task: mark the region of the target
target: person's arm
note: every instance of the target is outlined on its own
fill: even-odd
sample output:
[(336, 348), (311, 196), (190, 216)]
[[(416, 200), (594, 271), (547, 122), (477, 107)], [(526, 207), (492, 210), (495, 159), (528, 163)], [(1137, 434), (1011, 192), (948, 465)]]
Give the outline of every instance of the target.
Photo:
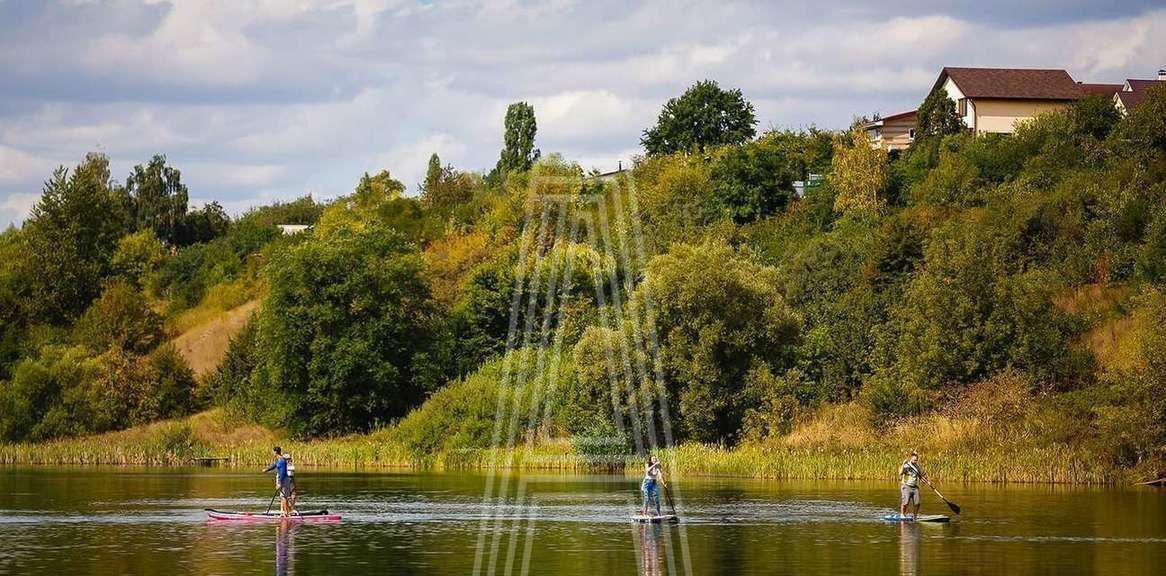
[(272, 464), (267, 467), (263, 470), (263, 473), (269, 472), (273, 470), (277, 467), (277, 462), (273, 462)]

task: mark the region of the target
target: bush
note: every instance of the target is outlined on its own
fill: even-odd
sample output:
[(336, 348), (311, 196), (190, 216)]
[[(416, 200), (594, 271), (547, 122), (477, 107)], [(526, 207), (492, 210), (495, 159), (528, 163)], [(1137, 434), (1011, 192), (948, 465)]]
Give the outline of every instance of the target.
[(488, 361), (467, 378), (453, 382), (431, 395), (425, 403), (402, 420), (392, 433), (418, 457), (456, 450), (481, 449), (511, 445), (530, 435), (549, 436), (554, 430), (551, 425), (574, 407), (561, 403), (559, 392), (571, 377), (574, 364), (568, 352), (558, 356), (551, 350), (524, 349), (513, 351), (502, 357)]
[[(745, 408), (744, 381), (749, 369), (764, 365), (780, 373), (792, 365), (800, 321), (777, 292), (777, 270), (754, 263), (722, 243), (707, 243), (695, 246), (679, 245), (650, 261), (646, 277), (631, 299), (632, 318), (640, 318), (639, 314), (651, 314), (660, 340), (659, 352), (669, 393), (678, 398), (681, 429), (686, 436), (703, 441), (733, 440), (740, 430)], [(708, 282), (708, 270), (717, 270), (716, 281)]]
[(75, 328), (75, 334), (79, 343), (88, 347), (96, 353), (115, 347), (134, 354), (144, 354), (155, 348), (164, 338), (161, 318), (147, 306), (144, 296), (130, 285), (122, 282), (115, 282), (107, 287), (99, 299), (94, 302), (78, 322)]
[(125, 281), (141, 289), (149, 284), (148, 280), (160, 267), (165, 262), (167, 255), (166, 248), (157, 237), (152, 229), (147, 229), (142, 231), (124, 236), (118, 241), (117, 249), (112, 258), (111, 264), (114, 273)]
[(737, 223), (750, 222), (783, 210), (793, 199), (792, 183), (794, 176), (790, 160), (771, 140), (764, 139), (728, 148), (714, 165), (712, 175), (715, 189), (710, 203), (713, 210), (728, 217)]
[(403, 415), (439, 383), (430, 379), (430, 362), (442, 367), (442, 360), (429, 355), (439, 334), (438, 317), (421, 273), (422, 259), (397, 231), (371, 224), (358, 228), (341, 224), (327, 234), (274, 253), (265, 271), (269, 290), (259, 317), (258, 361), (253, 384), (268, 399), (251, 410), (266, 422), (309, 435), (334, 435), (372, 429)]

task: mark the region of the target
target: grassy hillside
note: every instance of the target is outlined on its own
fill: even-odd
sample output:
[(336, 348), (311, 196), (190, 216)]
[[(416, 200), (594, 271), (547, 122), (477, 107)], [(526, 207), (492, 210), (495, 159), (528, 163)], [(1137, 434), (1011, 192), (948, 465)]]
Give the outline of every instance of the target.
[(200, 377), (217, 368), (226, 354), (230, 340), (244, 328), (259, 307), (259, 300), (253, 300), (237, 307), (204, 317), (202, 323), (194, 325), (172, 340), (173, 345), (190, 366), (196, 376)]
[[(158, 227), (127, 188), (108, 181), (108, 162), (96, 155), (52, 180), (28, 225), (0, 235), (0, 436), (7, 461), (182, 462), (195, 455), (230, 456), (241, 466), (261, 463), (271, 442), (287, 443), (305, 463), (342, 466), (529, 467), (577, 468), (604, 461), (627, 463), (660, 445), (680, 472), (811, 478), (886, 478), (907, 451), (918, 448), (937, 477), (997, 481), (1112, 482), (1150, 474), (1166, 460), (1166, 86), (1122, 118), (1105, 99), (1088, 99), (1021, 125), (1010, 135), (975, 135), (963, 129), (947, 99), (937, 96), (918, 137), (909, 149), (893, 155), (871, 147), (862, 131), (775, 131), (687, 148), (654, 148), (617, 179), (598, 179), (561, 155), (510, 155), (487, 175), (458, 171), (434, 158), (417, 198), (387, 171), (360, 176), (352, 193), (324, 206), (310, 200), (264, 208), (233, 221), (211, 209)], [(281, 235), (275, 223), (312, 223), (304, 234)], [(824, 179), (796, 195), (792, 183), (820, 173)], [(170, 346), (163, 325), (186, 334)], [(219, 433), (236, 427), (253, 432), (234, 439)]]

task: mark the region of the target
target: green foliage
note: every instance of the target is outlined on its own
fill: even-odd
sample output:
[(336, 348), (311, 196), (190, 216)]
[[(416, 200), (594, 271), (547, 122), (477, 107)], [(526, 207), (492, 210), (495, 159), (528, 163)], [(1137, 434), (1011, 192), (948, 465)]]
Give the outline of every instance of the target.
[(148, 285), (149, 280), (153, 275), (165, 262), (167, 257), (167, 250), (151, 228), (121, 237), (118, 242), (116, 251), (113, 255), (111, 263), (113, 273), (125, 281), (141, 288)]
[(8, 441), (34, 441), (106, 431), (189, 413), (195, 406), (192, 401), (194, 374), (173, 348), (163, 347), (147, 356), (138, 356), (116, 347), (91, 358), (83, 347), (48, 346), (41, 349), (38, 356), (18, 361), (11, 382), (0, 383), (0, 439)]
[(30, 321), (63, 324), (77, 317), (100, 292), (102, 278), (109, 274), (111, 261), (119, 240), (130, 228), (129, 217), (122, 202), (109, 186), (108, 160), (103, 156), (91, 154), (71, 173), (60, 167), (45, 185), (41, 198), (33, 208), (21, 235), (24, 245), (18, 265), (21, 278), (20, 294)]
[(965, 128), (958, 112), (956, 104), (942, 87), (936, 87), (928, 95), (918, 109), (917, 118), (916, 136), (913, 146), (934, 139), (941, 139), (947, 136), (957, 134)]
[(746, 377), (744, 393), (748, 400), (743, 419), (742, 438), (748, 441), (760, 442), (770, 438), (776, 438), (791, 432), (796, 419), (803, 406), (803, 401), (799, 398), (800, 374), (793, 369), (782, 376), (775, 376), (767, 365), (748, 371)]
[[(743, 385), (748, 371), (766, 366), (781, 373), (792, 364), (794, 348), (798, 339), (798, 319), (776, 290), (777, 273), (774, 269), (758, 265), (723, 244), (707, 243), (697, 246), (677, 245), (668, 253), (655, 257), (650, 261), (644, 282), (632, 297), (632, 310), (644, 310), (652, 316), (660, 339), (660, 353), (670, 394), (678, 399), (681, 428), (688, 437), (706, 441), (729, 440), (737, 437), (747, 403)], [(716, 269), (717, 282), (706, 282), (708, 271)]]
[(940, 206), (967, 207), (979, 204), (983, 199), (980, 195), (980, 172), (972, 159), (960, 150), (960, 143), (966, 141), (967, 137), (952, 136), (945, 139), (939, 144), (938, 164), (927, 173), (926, 177), (911, 188), (910, 195), (914, 203)]
[(87, 420), (88, 407), (85, 398), (86, 387), (95, 379), (96, 368), (87, 358), (84, 348), (45, 347), (37, 358), (25, 358), (16, 364), (11, 381), (0, 383), (0, 439), (12, 442), (29, 440), (34, 441), (63, 436), (77, 435), (88, 431)]
[(311, 435), (334, 435), (368, 429), (402, 416), (419, 402), (426, 391), (436, 387), (430, 364), (443, 365), (432, 349), (439, 334), (433, 305), (421, 273), (422, 259), (396, 231), (371, 223), (361, 228), (342, 224), (329, 233), (274, 253), (265, 273), (269, 289), (259, 319), (258, 361), (252, 384), (265, 393), (262, 404), (250, 408), (259, 420)]
[(689, 241), (702, 236), (708, 224), (714, 220), (715, 215), (712, 209), (715, 186), (712, 174), (713, 165), (696, 156), (674, 154), (650, 157), (637, 162), (633, 172), (639, 207), (639, 217), (642, 222), (646, 242), (651, 244), (653, 252), (661, 252), (673, 243)]
[(305, 196), (290, 202), (276, 202), (270, 205), (250, 209), (240, 218), (240, 222), (246, 222), (258, 227), (269, 228), (284, 224), (297, 225), (314, 225), (320, 218), (325, 208), (323, 204), (316, 203), (311, 196)]
[(649, 156), (680, 152), (703, 151), (707, 148), (745, 143), (754, 137), (757, 121), (752, 104), (745, 99), (740, 89), (722, 90), (715, 81), (703, 80), (690, 87), (679, 97), (670, 99), (664, 106), (654, 126), (644, 131), (641, 143)]
[(1145, 99), (1128, 114), (1127, 118), (1114, 129), (1110, 136), (1110, 146), (1123, 155), (1139, 159), (1144, 162), (1162, 162), (1166, 151), (1166, 83), (1149, 88)]
[(1051, 302), (1059, 283), (1054, 276), (1039, 271), (1021, 272), (1015, 268), (1017, 262), (991, 226), (974, 217), (939, 228), (933, 233), (927, 247), (924, 267), (913, 279), (897, 312), (900, 331), (897, 348), (899, 374), (921, 388), (933, 388), (974, 381), (1009, 366), (1031, 371), (1044, 387), (1073, 386), (1083, 361), (1069, 345), (1076, 334), (1076, 323)]
[(737, 223), (750, 222), (782, 210), (792, 201), (794, 172), (790, 160), (771, 138), (729, 148), (716, 162), (713, 169), (714, 193), (711, 199), (711, 206), (713, 210), (727, 216)]
[(1115, 107), (1111, 97), (1092, 95), (1078, 101), (1073, 105), (1071, 113), (1077, 131), (1081, 134), (1103, 142), (1121, 118), (1121, 116)]
[(133, 209), (133, 215), (138, 228), (149, 228), (154, 230), (157, 236), (165, 242), (172, 245), (181, 244), (183, 223), (187, 214), (189, 192), (181, 180), (180, 170), (166, 164), (165, 155), (158, 154), (144, 165), (135, 165), (125, 184), (125, 191), (130, 197)]
[(384, 203), (401, 197), (406, 189), (405, 185), (391, 176), (388, 170), (383, 170), (375, 175), (370, 177), (367, 172), (363, 175), (357, 185), (351, 198), (356, 207), (360, 209), (370, 209), (375, 208)]
[(539, 159), (541, 152), (534, 147), (537, 130), (537, 123), (533, 106), (525, 102), (515, 102), (508, 106), (504, 121), (504, 146), (500, 154), (500, 158), (491, 174), (491, 180), (497, 181), (512, 172), (523, 172), (529, 170), (534, 163)]
[(574, 365), (569, 353), (543, 349), (519, 349), (485, 363), (476, 372), (464, 379), (453, 382), (436, 392), (419, 408), (408, 415), (393, 431), (394, 437), (404, 443), (415, 457), (422, 457), (440, 452), (470, 449), (485, 449), (519, 443), (524, 437), (545, 436), (552, 432), (562, 410), (557, 395), (547, 393), (563, 387), (571, 377)]
[(227, 351), (217, 368), (205, 378), (199, 395), (203, 401), (219, 406), (230, 406), (235, 412), (246, 413), (249, 407), (263, 405), (262, 395), (268, 391), (256, 389), (253, 385), (252, 375), (259, 361), (257, 346), (257, 323), (253, 315), (243, 329), (230, 338)]
[(79, 320), (75, 328), (75, 336), (80, 344), (98, 353), (110, 348), (117, 348), (135, 354), (144, 354), (155, 348), (163, 340), (162, 318), (147, 306), (142, 294), (130, 284), (118, 282), (110, 284)]
[(871, 146), (857, 128), (836, 140), (832, 162), (831, 183), (837, 192), (834, 209), (843, 214), (863, 215), (876, 214), (882, 209), (886, 202), (885, 193), (889, 179), (889, 166), (886, 151)]
[[(74, 171), (58, 170), (25, 228), (0, 233), (0, 439), (35, 440), (107, 430), (187, 412), (211, 402), (299, 435), (337, 435), (402, 422), (377, 436), (413, 459), (572, 434), (575, 440), (550, 444), (592, 459), (662, 440), (666, 401), (679, 440), (747, 444), (738, 455), (806, 442), (827, 413), (889, 426), (883, 447), (906, 437), (895, 431), (923, 424), (988, 462), (1003, 445), (1045, 456), (1089, 454), (1104, 469), (1164, 464), (1162, 288), (1166, 281), (1166, 95), (1159, 89), (1125, 119), (1096, 99), (1025, 122), (1011, 135), (974, 135), (962, 129), (951, 102), (938, 91), (921, 107), (921, 133), (909, 151), (890, 159), (853, 133), (771, 132), (754, 141), (752, 109), (739, 94), (702, 82), (667, 106), (630, 175), (602, 183), (559, 155), (538, 156), (533, 108), (519, 102), (508, 112), (506, 148), (488, 182), (432, 159), (418, 199), (404, 197), (404, 186), (386, 171), (362, 178), (353, 194), (324, 206), (308, 198), (256, 209), (232, 223), (216, 204), (187, 212), (180, 176), (159, 157), (135, 170), (126, 189), (111, 187), (105, 158), (92, 155)], [(231, 342), (225, 361), (199, 387), (163, 336), (155, 309), (183, 310), (230, 288), (250, 298), (267, 289), (263, 312)], [(795, 200), (789, 183), (813, 173), (827, 178)], [(274, 224), (311, 224), (307, 234), (282, 236)], [(178, 432), (164, 442), (189, 451), (190, 436)], [(1078, 459), (1056, 470), (1075, 478)], [(719, 450), (688, 445), (704, 456)]]
[(442, 176), (443, 168), (439, 157), (437, 153), (433, 153), (428, 162), (426, 175), (421, 187), (423, 194), (438, 183)]
[(154, 293), (169, 299), (169, 307), (171, 311), (183, 310), (197, 305), (211, 286), (236, 279), (257, 276), (262, 250), (270, 244), (281, 242), (281, 234), (278, 228), (261, 223), (259, 219), (244, 218), (231, 226), (227, 234), (208, 243), (194, 245), (181, 250), (178, 254), (166, 261), (152, 279), (151, 286)]
[(210, 241), (226, 234), (230, 224), (230, 219), (222, 207), (216, 202), (209, 202), (200, 209), (191, 211), (184, 216), (176, 233), (175, 243), (183, 246)]

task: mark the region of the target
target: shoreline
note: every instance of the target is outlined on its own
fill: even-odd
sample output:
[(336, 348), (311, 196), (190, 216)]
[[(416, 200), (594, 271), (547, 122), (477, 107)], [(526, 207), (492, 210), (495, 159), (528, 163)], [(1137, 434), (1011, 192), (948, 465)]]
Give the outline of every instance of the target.
[[(356, 470), (449, 471), (599, 472), (638, 475), (642, 458), (629, 454), (580, 454), (571, 438), (548, 439), (501, 449), (467, 448), (422, 455), (413, 453), (386, 428), (368, 434), (305, 441), (289, 440), (276, 432), (238, 419), (216, 409), (183, 418), (95, 436), (55, 440), (41, 443), (0, 445), (0, 466), (110, 466), (193, 467), (197, 458), (225, 458), (208, 468), (262, 467), (269, 463), (271, 445), (281, 445), (301, 467)], [(872, 441), (850, 446), (831, 443), (792, 446), (789, 437), (759, 443), (749, 442), (730, 448), (688, 442), (658, 452), (668, 467), (678, 476), (774, 479), (779, 480), (839, 480), (894, 481), (902, 457), (896, 440)], [(1111, 486), (1129, 485), (1154, 471), (1106, 465), (1079, 448), (1066, 445), (1012, 445), (988, 440), (972, 448), (919, 445), (925, 469), (937, 482)]]

